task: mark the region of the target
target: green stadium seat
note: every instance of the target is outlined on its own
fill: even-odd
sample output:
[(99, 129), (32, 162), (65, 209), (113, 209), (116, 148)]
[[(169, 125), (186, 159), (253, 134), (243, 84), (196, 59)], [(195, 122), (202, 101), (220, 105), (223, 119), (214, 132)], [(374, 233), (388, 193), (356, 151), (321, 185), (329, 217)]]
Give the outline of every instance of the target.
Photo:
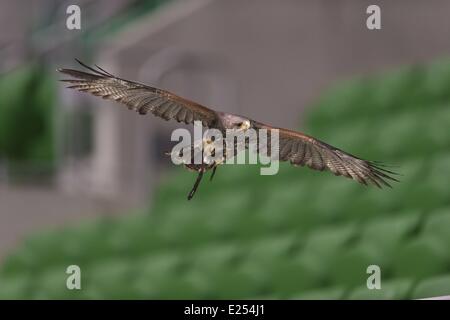
[(427, 179), (424, 183), (426, 183), (430, 191), (434, 194), (438, 204), (444, 205), (448, 203), (448, 178), (450, 175), (450, 153), (443, 154), (439, 154), (435, 159), (430, 166), (430, 170)]
[(317, 271), (313, 269), (300, 258), (293, 257), (293, 258), (284, 257), (277, 260), (270, 264), (270, 270), (266, 275), (268, 278), (268, 285), (267, 290), (270, 292), (275, 292), (280, 295), (281, 298), (288, 298), (299, 292), (319, 286), (321, 281), (320, 276)]
[(230, 191), (219, 194), (210, 200), (210, 214), (204, 217), (204, 223), (211, 234), (221, 237), (226, 236), (230, 236), (235, 233), (235, 228), (240, 225), (240, 220), (245, 218), (251, 208), (252, 201), (251, 190), (230, 190)]
[(435, 235), (442, 243), (448, 247), (450, 246), (450, 232), (449, 234), (450, 226), (450, 207), (446, 207), (429, 213), (428, 218), (425, 222), (424, 225), (423, 233), (429, 235)]
[(164, 278), (164, 280), (162, 280), (157, 294), (151, 296), (152, 299), (185, 299), (193, 297), (200, 298), (208, 298), (208, 289), (210, 285), (209, 280), (205, 280), (205, 275), (202, 275), (197, 272), (193, 273), (188, 273), (184, 272), (182, 273), (176, 273)]
[[(402, 182), (400, 184), (405, 191), (401, 200), (404, 204), (403, 208), (411, 208), (428, 211), (436, 209), (447, 204), (447, 180), (445, 175), (448, 170), (448, 164), (444, 161), (448, 160), (448, 156), (438, 154), (430, 158), (426, 158), (417, 162), (416, 169), (412, 170), (413, 169), (410, 162), (405, 164), (405, 170), (402, 169), (403, 177), (401, 177)], [(415, 170), (421, 169), (419, 173)]]
[[(341, 217), (342, 221), (350, 221), (356, 223), (364, 223), (373, 219), (374, 219), (387, 210), (392, 211), (392, 206), (399, 201), (388, 194), (392, 190), (380, 190), (376, 187), (359, 185), (353, 181), (349, 181), (350, 184), (354, 183), (358, 190), (352, 198), (347, 203)], [(387, 198), (383, 198), (383, 196), (387, 196)]]
[(232, 164), (228, 165), (224, 165), (219, 167), (214, 178), (212, 187), (210, 188), (214, 189), (222, 185), (224, 188), (237, 189), (235, 188), (245, 187), (245, 185), (236, 185), (236, 182), (243, 183), (247, 181), (252, 183), (259, 174), (259, 166), (255, 164), (256, 165), (234, 165)]
[(310, 234), (302, 251), (305, 252), (314, 252), (318, 254), (327, 254), (332, 252), (344, 246), (358, 234), (358, 226), (352, 223), (350, 224), (331, 227), (323, 227), (316, 230)]
[(356, 122), (347, 120), (336, 125), (330, 125), (330, 133), (318, 133), (322, 139), (335, 146), (341, 149), (346, 150), (353, 154), (361, 154), (361, 157), (365, 158), (371, 154), (370, 148), (374, 145), (369, 142), (370, 137), (366, 134), (373, 132), (374, 125), (373, 121), (371, 122), (362, 120)]
[(0, 277), (0, 300), (30, 299), (34, 283), (33, 282), (33, 278), (24, 274), (25, 275), (9, 276), (4, 276)]
[[(310, 227), (310, 224), (314, 224), (316, 219), (315, 217), (310, 217), (310, 212), (309, 208), (306, 204), (306, 200), (310, 195), (311, 193), (301, 179), (297, 182), (291, 182), (283, 184), (277, 183), (272, 186), (270, 194), (267, 194), (266, 198), (261, 200), (263, 203), (256, 212), (257, 218), (266, 230), (278, 231), (294, 225), (306, 229)], [(303, 225), (299, 223), (303, 221)]]
[[(9, 273), (14, 273), (20, 271), (33, 270), (33, 272), (38, 272), (44, 269), (59, 265), (70, 265), (72, 260), (80, 263), (91, 257), (91, 251), (96, 251), (97, 255), (109, 249), (102, 241), (110, 225), (107, 221), (98, 220), (94, 222), (87, 222), (72, 228), (64, 228), (60, 230), (32, 236), (25, 240), (23, 248), (19, 251), (6, 262), (4, 272)], [(65, 241), (60, 241), (62, 236)]]
[[(150, 251), (164, 247), (166, 245), (155, 231), (154, 225), (155, 221), (154, 217), (147, 213), (146, 214), (138, 213), (132, 213), (126, 216), (118, 218), (114, 223), (109, 232), (99, 234), (100, 239), (96, 240), (99, 243), (93, 242), (89, 245), (93, 246), (97, 246), (97, 248), (91, 251), (99, 256), (111, 256), (113, 255), (131, 257), (146, 254)], [(103, 244), (106, 248), (100, 248)]]
[(159, 187), (155, 192), (153, 200), (152, 213), (154, 215), (162, 215), (168, 207), (171, 207), (173, 203), (173, 199), (178, 199), (185, 198), (190, 189), (192, 185), (189, 186), (189, 181), (193, 180), (192, 181), (193, 185), (195, 178), (195, 173), (191, 172), (180, 167), (179, 167), (174, 170), (167, 175)]
[(430, 100), (436, 103), (448, 102), (450, 99), (450, 94), (448, 89), (450, 84), (450, 65), (447, 60), (443, 60), (434, 62), (427, 66), (427, 70), (425, 76), (424, 84), (426, 88)]
[(160, 219), (155, 225), (158, 227), (148, 231), (149, 232), (153, 231), (155, 236), (165, 247), (182, 246), (188, 246), (197, 243), (201, 243), (213, 235), (208, 233), (208, 231), (204, 221), (205, 217), (204, 208), (199, 208), (194, 206), (190, 208), (180, 204), (179, 206), (173, 208), (169, 211), (165, 212), (166, 215)]
[(255, 259), (259, 261), (276, 259), (276, 258), (287, 254), (294, 246), (297, 240), (297, 234), (295, 233), (285, 234), (281, 234), (277, 236), (266, 237), (257, 240), (251, 243), (247, 244), (246, 249), (247, 249), (246, 254), (247, 258), (251, 259)]
[[(88, 298), (115, 299), (131, 299), (136, 297), (132, 284), (136, 282), (135, 278), (142, 272), (133, 260), (129, 259), (113, 258), (101, 260), (93, 264), (87, 265), (80, 265), (82, 276), (82, 294), (90, 297)], [(114, 282), (110, 280), (114, 278)]]
[(154, 233), (164, 242), (169, 245), (179, 245), (188, 246), (194, 244), (199, 244), (211, 238), (219, 239), (223, 239), (231, 236), (235, 231), (236, 226), (239, 226), (240, 219), (245, 217), (249, 208), (252, 198), (248, 192), (228, 190), (225, 192), (219, 193), (202, 200), (194, 199), (186, 203), (180, 203), (173, 207), (158, 219), (158, 227)]
[(394, 256), (395, 252), (402, 240), (406, 237), (418, 227), (420, 222), (421, 214), (419, 211), (412, 211), (414, 210), (404, 212), (393, 217), (389, 216), (386, 216), (369, 221), (362, 227), (361, 237), (360, 241), (362, 242), (371, 243), (384, 253), (385, 256), (390, 258)]
[(374, 88), (374, 83), (371, 79), (365, 78), (360, 78), (358, 79), (348, 81), (333, 88), (318, 101), (308, 116), (312, 128), (317, 127), (324, 127), (337, 120), (335, 118), (348, 119), (355, 119), (355, 117), (359, 117), (370, 110), (361, 108), (362, 105), (367, 105), (372, 95)]
[(60, 237), (65, 235), (63, 231), (58, 232), (49, 232), (46, 234), (38, 235), (34, 235), (27, 238), (20, 249), (16, 251), (14, 255), (7, 257), (2, 268), (2, 273), (6, 275), (23, 274), (28, 274), (32, 270), (38, 271), (46, 268), (50, 265), (58, 264), (61, 260), (61, 253), (62, 251)]
[(212, 281), (212, 275), (215, 273), (212, 271), (204, 271), (201, 269), (189, 268), (191, 269), (187, 270), (180, 276), (182, 283), (184, 283), (185, 288), (189, 288), (189, 292), (184, 292), (183, 295), (177, 296), (185, 299), (195, 297), (195, 299), (212, 299), (217, 297), (217, 292), (218, 288), (214, 287), (214, 281)]
[(56, 267), (51, 267), (43, 272), (34, 276), (33, 285), (30, 294), (30, 299), (80, 299), (84, 298), (84, 285), (86, 284), (82, 266), (81, 266), (81, 286), (82, 290), (69, 290), (66, 285), (66, 282), (69, 276), (66, 272), (68, 265), (62, 266)]
[(361, 286), (350, 291), (350, 292), (346, 297), (346, 299), (353, 300), (386, 300), (405, 299), (409, 298), (410, 293), (413, 286), (413, 281), (408, 279), (395, 279), (397, 280), (385, 281), (381, 280), (381, 289), (368, 289), (366, 285)]
[(442, 276), (436, 276), (419, 282), (415, 288), (412, 293), (412, 299), (421, 299), (437, 297), (442, 296), (450, 296), (450, 275), (444, 275)]
[[(399, 166), (391, 171), (398, 171), (400, 183), (394, 185), (395, 188), (402, 188), (405, 192), (404, 196), (409, 196), (408, 191), (410, 189), (411, 185), (418, 184), (423, 180), (427, 172), (427, 166), (429, 166), (429, 160), (423, 158), (419, 159), (413, 158), (407, 158), (393, 164)], [(404, 186), (405, 183), (408, 186)]]
[(357, 234), (357, 226), (353, 224), (349, 225), (323, 228), (319, 230), (315, 231), (306, 239), (305, 244), (298, 253), (297, 259), (302, 265), (307, 266), (309, 270), (313, 270), (317, 277), (323, 280), (329, 280), (330, 276), (330, 269), (334, 260), (337, 258), (335, 257), (341, 253)]
[[(405, 67), (391, 74), (379, 81), (380, 85), (379, 88), (384, 88), (390, 91), (388, 100), (378, 99), (376, 106), (381, 108), (381, 109), (391, 115), (393, 110), (405, 109), (409, 110), (420, 107), (429, 102), (429, 96), (425, 82), (425, 70), (422, 66), (414, 65)], [(378, 98), (383, 98), (385, 95), (381, 92), (374, 92), (374, 96)]]
[(331, 282), (333, 285), (350, 287), (365, 284), (369, 276), (366, 269), (371, 265), (378, 265), (381, 269), (382, 274), (386, 268), (384, 255), (378, 247), (370, 243), (366, 243), (358, 242), (357, 245), (343, 248), (335, 255), (333, 260), (329, 266), (329, 271)]
[(344, 288), (340, 287), (333, 287), (331, 288), (319, 289), (309, 290), (300, 293), (296, 295), (295, 293), (292, 297), (289, 298), (296, 300), (336, 300), (343, 299), (346, 290)]
[(421, 132), (426, 138), (433, 150), (433, 154), (442, 150), (447, 150), (450, 145), (450, 138), (448, 134), (448, 127), (450, 127), (450, 106), (447, 104), (435, 109), (424, 117), (423, 122), (431, 125), (427, 126), (427, 130)]
[(263, 294), (269, 274), (265, 272), (265, 266), (257, 264), (250, 261), (246, 261), (234, 267), (218, 270), (210, 273), (209, 279), (211, 287), (215, 290), (209, 298), (214, 299), (244, 299), (250, 296)]
[(191, 263), (191, 268), (195, 270), (208, 271), (219, 270), (223, 268), (228, 268), (232, 267), (232, 263), (238, 259), (241, 256), (242, 248), (236, 244), (232, 243), (219, 243), (217, 244), (208, 244), (198, 248), (190, 254), (189, 259)]
[(377, 137), (373, 138), (380, 142), (375, 144), (377, 148), (376, 153), (377, 151), (378, 156), (383, 155), (386, 159), (403, 158), (409, 156), (413, 156), (426, 153), (432, 151), (433, 147), (426, 138), (426, 136), (416, 133), (426, 131), (426, 123), (424, 123), (423, 118), (426, 114), (425, 112), (414, 112), (408, 111), (400, 115), (389, 118), (378, 124), (378, 128), (375, 129), (378, 133)]
[(130, 296), (148, 299), (161, 299), (164, 291), (173, 276), (178, 274), (184, 263), (184, 259), (178, 253), (172, 253), (165, 252), (156, 254), (144, 256), (132, 262), (134, 275), (131, 279), (123, 279), (129, 281), (123, 286), (126, 286)]
[(414, 279), (420, 279), (444, 272), (448, 271), (448, 258), (447, 247), (434, 235), (423, 235), (410, 239), (405, 239), (403, 243), (398, 248), (393, 260), (393, 272), (394, 276), (403, 277), (410, 277)]
[[(334, 224), (338, 222), (345, 221), (345, 214), (351, 207), (349, 199), (352, 199), (356, 197), (363, 191), (364, 187), (347, 178), (341, 177), (336, 177), (330, 173), (326, 172), (323, 177), (323, 183), (317, 184), (317, 186), (314, 190), (314, 200), (310, 205), (310, 209), (309, 214), (317, 219), (317, 223), (320, 225)], [(331, 198), (330, 195), (334, 195)]]
[[(255, 293), (257, 292), (264, 293), (264, 288), (268, 287), (269, 277), (274, 263), (277, 259), (284, 258), (292, 247), (295, 240), (294, 236), (282, 236), (277, 238), (275, 237), (261, 241), (255, 241), (240, 247), (238, 255), (236, 249), (233, 250), (231, 246), (226, 249), (222, 248), (225, 254), (218, 255), (213, 253), (214, 248), (210, 247), (209, 253), (204, 249), (200, 259), (195, 259), (191, 270), (205, 270), (204, 272), (209, 275), (209, 283), (212, 289), (211, 298), (219, 298), (218, 293), (220, 291), (220, 297), (231, 297), (236, 294), (235, 290), (240, 290), (242, 281), (244, 285), (252, 287)], [(206, 262), (199, 266), (199, 262), (203, 261), (210, 256), (215, 262)], [(242, 295), (242, 299), (252, 295), (249, 291), (247, 296)], [(223, 273), (225, 270), (230, 270), (230, 272)]]

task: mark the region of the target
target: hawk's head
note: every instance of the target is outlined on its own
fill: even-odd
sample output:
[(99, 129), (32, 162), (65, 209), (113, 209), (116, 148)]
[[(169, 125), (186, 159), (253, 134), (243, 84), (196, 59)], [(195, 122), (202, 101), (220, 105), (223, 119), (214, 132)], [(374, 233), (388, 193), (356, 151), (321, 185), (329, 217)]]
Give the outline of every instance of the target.
[(244, 132), (250, 128), (251, 128), (251, 123), (250, 119), (237, 115), (225, 113), (222, 113), (219, 115), (223, 126), (226, 129), (242, 130)]

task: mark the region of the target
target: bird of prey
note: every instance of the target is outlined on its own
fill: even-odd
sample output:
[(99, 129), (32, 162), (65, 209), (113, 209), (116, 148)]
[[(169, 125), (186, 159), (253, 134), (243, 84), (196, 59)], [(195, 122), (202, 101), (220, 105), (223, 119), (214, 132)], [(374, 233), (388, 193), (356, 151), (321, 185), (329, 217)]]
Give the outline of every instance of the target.
[[(385, 164), (375, 161), (367, 161), (303, 133), (282, 128), (278, 128), (258, 122), (243, 116), (223, 112), (219, 112), (165, 90), (117, 77), (96, 65), (97, 70), (88, 66), (76, 59), (78, 63), (91, 72), (60, 68), (56, 70), (72, 77), (61, 81), (71, 84), (67, 87), (119, 102), (142, 115), (149, 113), (166, 120), (175, 120), (181, 123), (192, 124), (196, 121), (200, 121), (204, 127), (217, 129), (225, 133), (226, 129), (243, 130), (251, 128), (257, 131), (263, 129), (267, 131), (278, 130), (279, 136), (279, 161), (288, 161), (295, 166), (306, 166), (312, 169), (322, 171), (331, 171), (334, 175), (347, 177), (365, 185), (371, 184), (380, 188), (384, 186), (391, 187), (389, 180), (399, 182), (393, 177), (396, 173), (386, 169)], [(188, 200), (192, 198), (205, 172), (213, 169), (212, 179), (218, 164), (202, 164), (186, 165), (186, 168), (199, 172), (194, 186), (188, 196)]]

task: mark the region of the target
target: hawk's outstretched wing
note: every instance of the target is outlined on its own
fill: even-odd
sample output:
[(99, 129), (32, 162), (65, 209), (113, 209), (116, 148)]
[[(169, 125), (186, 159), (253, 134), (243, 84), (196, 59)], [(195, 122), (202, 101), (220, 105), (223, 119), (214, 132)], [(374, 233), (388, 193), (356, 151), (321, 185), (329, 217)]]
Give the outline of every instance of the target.
[[(71, 84), (69, 88), (85, 91), (97, 96), (117, 101), (127, 105), (131, 109), (143, 114), (150, 112), (166, 120), (173, 119), (179, 122), (190, 124), (197, 120), (202, 122), (203, 126), (210, 128), (215, 128), (220, 117), (215, 111), (167, 91), (117, 77), (97, 66), (98, 70), (89, 67), (77, 60), (83, 66), (91, 71), (91, 73), (70, 69), (58, 69), (58, 71), (71, 76), (74, 79), (61, 80)], [(251, 121), (253, 129), (279, 130), (279, 160), (284, 161), (290, 161), (293, 165), (304, 166), (320, 171), (327, 170), (337, 175), (341, 175), (355, 180), (366, 185), (370, 183), (379, 187), (390, 186), (389, 181), (399, 181), (393, 177), (396, 173), (385, 169), (383, 164), (376, 162), (364, 160), (343, 151), (305, 134), (286, 129), (277, 128), (253, 121)]]
[(389, 180), (399, 182), (391, 175), (396, 175), (396, 173), (385, 169), (383, 164), (377, 162), (364, 160), (302, 133), (286, 129), (272, 127), (255, 121), (252, 126), (256, 129), (265, 129), (269, 131), (275, 129), (279, 129), (279, 161), (288, 161), (295, 166), (306, 166), (312, 169), (322, 171), (327, 170), (338, 176), (345, 176), (365, 185), (369, 184), (373, 184), (380, 188), (384, 185), (390, 187)]
[(196, 120), (201, 121), (205, 127), (213, 127), (216, 122), (217, 116), (216, 112), (195, 102), (186, 99), (164, 90), (116, 77), (101, 68), (97, 66), (98, 70), (89, 67), (78, 60), (77, 61), (83, 66), (93, 72), (91, 73), (70, 69), (58, 69), (59, 72), (69, 75), (75, 79), (60, 80), (71, 84), (68, 88), (76, 89), (80, 91), (88, 92), (94, 95), (120, 102), (128, 106), (129, 109), (134, 110), (142, 114), (147, 114), (149, 111), (155, 115), (166, 120), (173, 119), (179, 122), (190, 124)]

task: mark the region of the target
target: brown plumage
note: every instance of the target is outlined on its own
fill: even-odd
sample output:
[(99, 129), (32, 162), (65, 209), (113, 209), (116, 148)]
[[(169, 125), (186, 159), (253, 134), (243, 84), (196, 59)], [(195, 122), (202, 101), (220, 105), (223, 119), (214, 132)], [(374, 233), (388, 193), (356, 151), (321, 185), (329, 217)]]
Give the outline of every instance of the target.
[[(98, 69), (91, 68), (77, 60), (82, 65), (93, 72), (91, 73), (70, 69), (58, 69), (59, 72), (69, 75), (74, 79), (60, 80), (72, 84), (67, 88), (71, 88), (125, 104), (129, 109), (134, 110), (141, 114), (151, 113), (166, 120), (174, 120), (188, 124), (192, 123), (196, 120), (201, 121), (204, 127), (211, 128), (217, 128), (223, 132), (227, 129), (240, 129), (245, 122), (255, 130), (265, 129), (269, 131), (279, 129), (279, 161), (288, 161), (295, 166), (306, 166), (312, 169), (321, 171), (328, 170), (338, 176), (345, 176), (365, 185), (372, 184), (378, 187), (390, 186), (389, 181), (399, 181), (393, 177), (397, 173), (387, 170), (382, 163), (364, 160), (332, 146), (315, 138), (302, 133), (286, 129), (272, 127), (241, 116), (215, 111), (190, 100), (178, 96), (168, 91), (149, 86), (117, 77), (97, 66)], [(188, 199), (192, 198), (199, 184), (204, 172), (211, 169), (215, 170), (217, 166), (209, 164), (190, 167), (199, 172), (196, 184), (189, 194)]]
[(152, 87), (136, 82), (126, 80), (114, 76), (97, 66), (99, 71), (89, 67), (77, 60), (82, 65), (94, 73), (89, 73), (71, 69), (58, 69), (58, 71), (73, 77), (77, 79), (62, 80), (60, 81), (71, 83), (68, 87), (93, 94), (101, 97), (105, 99), (110, 99), (125, 104), (130, 110), (134, 110), (143, 116), (149, 112), (166, 120), (174, 119), (179, 122), (190, 124), (197, 120), (202, 122), (204, 126), (210, 127), (216, 118), (215, 112), (197, 103), (185, 99), (167, 91)]

